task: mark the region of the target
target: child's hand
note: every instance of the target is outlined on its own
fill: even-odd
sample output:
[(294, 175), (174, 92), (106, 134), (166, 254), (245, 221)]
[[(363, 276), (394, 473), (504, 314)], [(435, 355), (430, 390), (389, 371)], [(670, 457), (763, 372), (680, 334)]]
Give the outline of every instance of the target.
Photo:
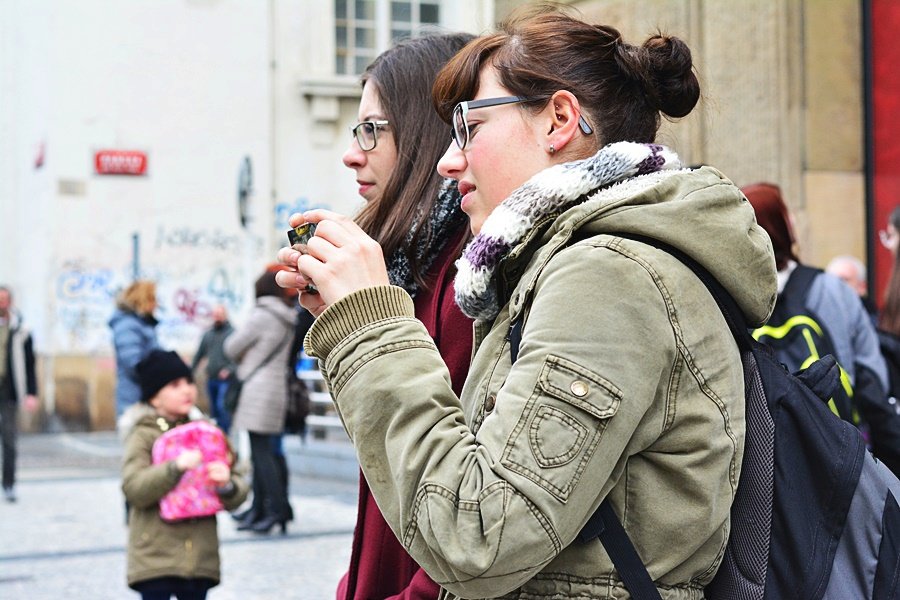
[(199, 450), (193, 449), (195, 450), (187, 450), (178, 455), (175, 461), (176, 466), (182, 473), (196, 467), (202, 463), (202, 454)]
[(222, 486), (226, 484), (230, 481), (231, 471), (227, 464), (219, 461), (212, 462), (207, 465), (207, 472), (209, 480), (218, 486)]

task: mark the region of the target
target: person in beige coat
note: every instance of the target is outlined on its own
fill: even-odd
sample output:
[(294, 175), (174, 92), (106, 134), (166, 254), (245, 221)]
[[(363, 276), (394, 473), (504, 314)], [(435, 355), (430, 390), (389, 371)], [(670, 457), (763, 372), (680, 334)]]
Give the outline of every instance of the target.
[[(625, 43), (615, 28), (587, 23), (548, 8), (508, 23), (502, 31), (472, 41), (445, 66), (434, 86), (434, 101), (454, 135), (437, 171), (456, 180), (474, 237), (457, 264), (455, 301), (474, 320), (474, 358), (461, 394), (453, 393), (447, 371), (405, 291), (389, 283), (378, 246), (349, 217), (312, 209), (290, 221), (319, 224), (303, 255), (283, 248), (278, 259), (296, 272), (279, 274), (280, 282), (300, 288), (300, 303), (318, 317), (306, 337), (306, 351), (318, 361), (378, 506), (408, 552), (443, 588), (442, 598), (571, 599), (631, 597), (599, 539), (579, 540), (579, 533), (604, 499), (623, 524), (660, 595), (667, 600), (700, 600), (722, 561), (744, 449), (745, 417), (742, 366), (737, 345), (713, 297), (691, 269), (667, 253), (630, 236), (641, 235), (669, 243), (699, 262), (730, 292), (750, 324), (765, 322), (775, 303), (776, 277), (771, 243), (739, 189), (715, 168), (686, 169), (673, 151), (654, 142), (662, 114), (678, 118), (690, 113), (701, 94), (686, 43), (659, 33), (638, 46)], [(303, 292), (309, 282), (318, 287), (318, 296)], [(520, 329), (518, 351), (510, 347)]]
[(296, 316), (295, 300), (291, 293), (276, 284), (274, 272), (266, 271), (255, 282), (256, 303), (242, 326), (238, 328), (225, 340), (224, 349), (226, 356), (237, 364), (237, 375), (244, 382), (233, 418), (232, 429), (236, 431), (247, 431), (249, 435), (251, 455), (253, 501), (251, 508), (240, 520), (239, 529), (267, 533), (277, 525), (284, 532), (292, 514), (287, 495), (287, 472), (283, 455), (279, 450), (286, 409), (286, 371)]

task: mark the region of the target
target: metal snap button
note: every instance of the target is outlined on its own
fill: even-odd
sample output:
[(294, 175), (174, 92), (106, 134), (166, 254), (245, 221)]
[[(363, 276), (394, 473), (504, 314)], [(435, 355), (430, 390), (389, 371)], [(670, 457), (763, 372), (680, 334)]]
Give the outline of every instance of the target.
[(570, 390), (575, 396), (580, 397), (584, 397), (588, 392), (588, 387), (586, 383), (580, 380), (576, 380), (570, 385)]
[(491, 394), (485, 401), (484, 408), (486, 412), (491, 412), (494, 408), (496, 403), (496, 399), (495, 395)]

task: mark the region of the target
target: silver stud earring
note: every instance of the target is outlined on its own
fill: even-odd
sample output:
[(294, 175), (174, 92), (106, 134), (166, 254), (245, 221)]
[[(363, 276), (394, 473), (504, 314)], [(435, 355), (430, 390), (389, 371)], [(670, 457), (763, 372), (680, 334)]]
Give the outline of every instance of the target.
[(553, 144), (552, 143), (549, 147), (549, 153), (552, 154), (550, 155), (555, 154), (556, 150)]

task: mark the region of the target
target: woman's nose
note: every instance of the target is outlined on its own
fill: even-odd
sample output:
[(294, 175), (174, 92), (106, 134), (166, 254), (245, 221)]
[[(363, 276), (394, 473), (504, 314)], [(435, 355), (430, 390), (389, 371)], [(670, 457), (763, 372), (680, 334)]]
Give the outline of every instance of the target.
[(349, 168), (354, 169), (361, 167), (365, 164), (366, 158), (366, 153), (360, 149), (359, 145), (355, 138), (353, 138), (348, 148), (342, 156), (342, 161), (345, 166)]
[(455, 142), (451, 141), (447, 149), (439, 161), (437, 167), (438, 173), (443, 177), (447, 178), (458, 179), (460, 174), (465, 169), (466, 161), (464, 153), (460, 150)]

